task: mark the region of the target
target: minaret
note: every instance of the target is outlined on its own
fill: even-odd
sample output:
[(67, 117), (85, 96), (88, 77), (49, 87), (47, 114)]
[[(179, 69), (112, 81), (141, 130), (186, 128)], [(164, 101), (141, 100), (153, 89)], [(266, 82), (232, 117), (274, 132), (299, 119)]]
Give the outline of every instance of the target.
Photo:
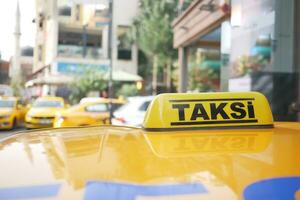
[(15, 32), (14, 31), (15, 46), (13, 60), (13, 64), (11, 74), (12, 78), (12, 82), (15, 84), (20, 84), (21, 80), (21, 76), (20, 57), (20, 38), (21, 34), (20, 25), (20, 14), (19, 1), (17, 1), (16, 17)]

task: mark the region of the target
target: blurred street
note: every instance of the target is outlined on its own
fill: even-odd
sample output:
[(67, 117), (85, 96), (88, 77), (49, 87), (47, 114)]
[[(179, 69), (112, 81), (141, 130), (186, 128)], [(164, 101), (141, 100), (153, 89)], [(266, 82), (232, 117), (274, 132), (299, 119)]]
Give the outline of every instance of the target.
[(26, 130), (23, 128), (16, 128), (18, 129), (10, 130), (0, 130), (0, 140), (5, 139), (3, 138), (9, 137), (13, 135), (18, 133), (18, 132)]

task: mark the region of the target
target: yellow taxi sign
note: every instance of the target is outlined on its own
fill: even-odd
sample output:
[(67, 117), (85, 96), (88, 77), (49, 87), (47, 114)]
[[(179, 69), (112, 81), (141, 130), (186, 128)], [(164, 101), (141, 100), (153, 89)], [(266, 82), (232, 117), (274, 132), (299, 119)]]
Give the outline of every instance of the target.
[(232, 92), (224, 92), (222, 93), (213, 93), (169, 94), (161, 94), (154, 98), (148, 109), (144, 120), (143, 127), (145, 130), (152, 131), (177, 130), (199, 129), (208, 128), (252, 128), (256, 127), (261, 128), (268, 128), (273, 127), (273, 118), (269, 104), (265, 96), (257, 92), (244, 92), (240, 93)]

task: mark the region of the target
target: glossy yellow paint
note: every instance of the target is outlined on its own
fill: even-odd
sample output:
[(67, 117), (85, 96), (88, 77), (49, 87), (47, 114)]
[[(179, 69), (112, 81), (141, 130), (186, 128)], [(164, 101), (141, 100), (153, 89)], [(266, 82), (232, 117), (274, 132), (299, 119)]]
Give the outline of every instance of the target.
[[(47, 184), (61, 184), (58, 194), (51, 199), (83, 199), (86, 189), (86, 183), (91, 180), (118, 183), (125, 183), (141, 185), (148, 185), (200, 183), (205, 186), (207, 193), (175, 196), (171, 198), (176, 200), (221, 199), (242, 199), (245, 188), (255, 182), (266, 179), (280, 177), (300, 176), (300, 123), (275, 123), (274, 128), (268, 129), (222, 130), (200, 130), (161, 132), (149, 132), (139, 129), (123, 127), (107, 126), (79, 128), (49, 129), (31, 131), (11, 137), (0, 142), (0, 161), (1, 165), (0, 176), (0, 189)], [(168, 197), (152, 197), (142, 196), (138, 199), (151, 199), (160, 200)]]
[(268, 146), (272, 137), (273, 130), (269, 129), (258, 129), (254, 130), (243, 130), (241, 135), (241, 130), (231, 130), (213, 131), (215, 132), (207, 131), (191, 132), (187, 131), (179, 135), (168, 132), (160, 132), (160, 134), (156, 134), (155, 132), (148, 132), (145, 134), (145, 138), (154, 153), (159, 157), (170, 157), (191, 156), (199, 154), (199, 152), (206, 154), (207, 153), (216, 153), (220, 152), (225, 153), (233, 153), (237, 152), (242, 153), (251, 153), (260, 152), (266, 149)]
[(15, 97), (0, 97), (0, 101), (8, 101), (12, 102), (12, 106), (6, 107), (0, 107), (0, 129), (11, 129), (15, 127), (13, 126), (18, 126), (24, 123), (24, 118), (27, 111), (26, 107), (20, 104), (19, 99)]
[[(27, 113), (25, 117), (25, 124), (26, 128), (30, 129), (31, 128), (43, 128), (52, 127), (53, 125), (54, 118), (57, 112), (62, 111), (66, 109), (66, 105), (64, 103), (64, 99), (60, 97), (48, 96), (44, 96), (46, 97), (41, 97), (37, 99)], [(57, 103), (60, 105), (58, 106), (51, 105), (49, 106), (40, 106), (36, 104), (40, 102), (40, 103), (44, 102)]]
[[(54, 121), (54, 125), (53, 125), (55, 128), (66, 127), (89, 126), (92, 125), (98, 125), (109, 124), (109, 105), (110, 101), (109, 99), (100, 99), (98, 100), (88, 101), (74, 106), (64, 111), (57, 113)], [(124, 100), (112, 99), (111, 102), (112, 100), (113, 107), (118, 107), (123, 104), (124, 104)], [(103, 106), (104, 110), (99, 111), (95, 110), (89, 110), (94, 106)]]
[(247, 92), (237, 93), (228, 92), (224, 93), (214, 93), (168, 94), (162, 94), (155, 97), (148, 109), (144, 120), (143, 127), (147, 130), (155, 131), (168, 130), (172, 130), (206, 128), (239, 127), (259, 126), (268, 127), (272, 127), (273, 123), (273, 118), (267, 99), (262, 94), (255, 92)]

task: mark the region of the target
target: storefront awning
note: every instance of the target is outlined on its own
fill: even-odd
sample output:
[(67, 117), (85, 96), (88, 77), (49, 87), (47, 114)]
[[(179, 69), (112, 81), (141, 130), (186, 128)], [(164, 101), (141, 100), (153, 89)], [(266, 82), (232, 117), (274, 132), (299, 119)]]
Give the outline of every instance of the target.
[(58, 75), (56, 76), (52, 75), (54, 76), (49, 76), (39, 77), (35, 79), (30, 80), (25, 83), (25, 87), (30, 87), (34, 85), (42, 85), (47, 84), (52, 85), (67, 84), (72, 82), (73, 80), (73, 78), (69, 76), (63, 75)]
[[(73, 76), (63, 75), (53, 75), (51, 76), (46, 76), (37, 78), (26, 82), (25, 87), (30, 87), (36, 85), (46, 85), (44, 84), (50, 85), (54, 85), (67, 84), (71, 83), (74, 79), (74, 77)], [(144, 79), (140, 76), (119, 70), (113, 72), (113, 80), (115, 81), (134, 82), (138, 81), (142, 81)], [(107, 80), (109, 79), (109, 73), (107, 73), (104, 75), (104, 79)]]
[[(210, 0), (199, 0), (197, 1), (193, 1), (187, 9), (179, 16), (173, 21), (172, 25), (174, 34), (173, 39), (173, 47), (176, 48), (188, 46), (193, 45), (195, 41), (219, 27), (220, 27), (221, 23), (230, 18), (230, 12), (226, 9), (229, 5), (224, 1), (218, 5), (214, 2)], [(190, 23), (192, 19), (193, 23)]]
[[(142, 81), (144, 79), (141, 76), (129, 73), (124, 71), (118, 70), (119, 71), (114, 71), (113, 74), (113, 80), (116, 81), (130, 81), (134, 82), (138, 81)], [(105, 79), (107, 79), (107, 81), (109, 77), (109, 73), (108, 73), (106, 74), (105, 75)]]

